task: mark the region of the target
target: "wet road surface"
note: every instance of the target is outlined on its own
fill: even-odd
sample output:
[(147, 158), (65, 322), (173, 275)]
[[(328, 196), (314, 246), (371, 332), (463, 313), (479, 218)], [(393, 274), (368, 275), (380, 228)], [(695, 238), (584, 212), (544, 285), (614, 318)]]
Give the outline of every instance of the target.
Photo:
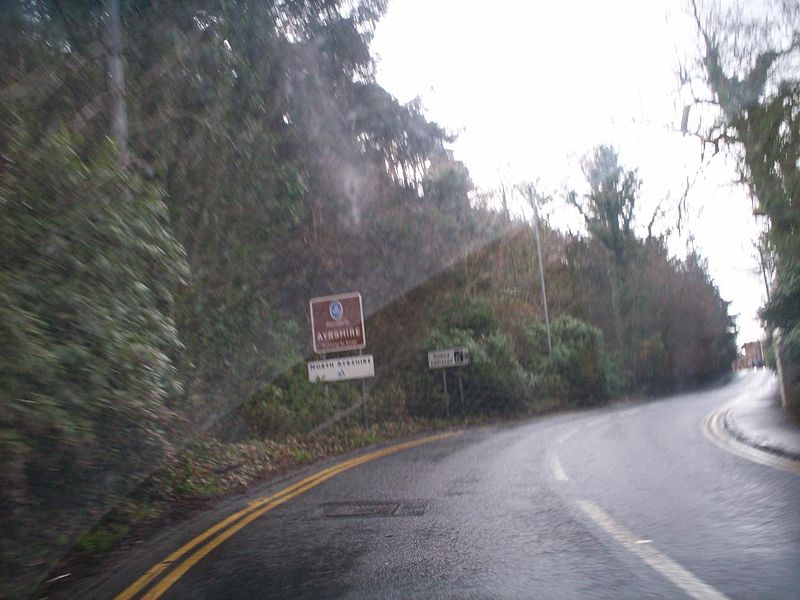
[[(800, 598), (800, 476), (747, 460), (714, 445), (701, 425), (704, 417), (740, 394), (759, 394), (768, 388), (770, 375), (763, 371), (740, 378), (726, 387), (640, 404), (558, 415), (512, 426), (479, 428), (371, 460), (339, 473), (283, 502), (238, 530), (161, 590), (166, 598)], [(197, 522), (174, 530), (147, 544), (124, 568), (82, 591), (84, 596), (113, 597), (164, 557), (255, 497), (278, 492), (292, 480), (231, 502)], [(163, 573), (134, 597), (145, 597), (175, 566), (169, 563)]]

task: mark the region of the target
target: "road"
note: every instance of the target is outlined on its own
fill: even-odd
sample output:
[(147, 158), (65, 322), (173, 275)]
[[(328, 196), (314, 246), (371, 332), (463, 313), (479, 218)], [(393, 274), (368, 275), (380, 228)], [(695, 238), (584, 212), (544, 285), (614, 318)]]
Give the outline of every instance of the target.
[[(375, 457), (364, 455), (355, 464), (333, 463), (320, 482), (309, 472), (295, 478), (299, 485), (280, 495), (293, 480), (259, 490), (148, 544), (127, 566), (84, 590), (86, 596), (111, 597), (129, 587), (142, 574), (156, 567), (158, 572), (134, 597), (200, 598), (798, 598), (800, 590), (800, 476), (743, 458), (713, 443), (702, 425), (704, 417), (739, 394), (759, 393), (767, 383), (768, 373), (758, 371), (722, 388), (645, 403), (557, 415), (511, 426), (477, 428)], [(159, 561), (188, 540), (191, 549), (159, 565)], [(207, 534), (208, 528), (239, 509), (245, 512)], [(214, 539), (235, 527), (222, 541)]]

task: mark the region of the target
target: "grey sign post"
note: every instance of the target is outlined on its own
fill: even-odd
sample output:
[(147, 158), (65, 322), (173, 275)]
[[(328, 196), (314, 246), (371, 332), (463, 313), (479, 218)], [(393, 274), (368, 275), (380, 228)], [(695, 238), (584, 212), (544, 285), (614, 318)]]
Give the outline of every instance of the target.
[(458, 378), (459, 388), (461, 407), (461, 413), (463, 418), (465, 412), (465, 407), (463, 391), (463, 386), (462, 377), (463, 367), (458, 367)]
[[(363, 412), (364, 426), (366, 429), (369, 425), (368, 409), (367, 402), (368, 399), (367, 394), (366, 379), (362, 379), (362, 400)], [(359, 350), (359, 355), (362, 355), (362, 350)]]
[(462, 367), (468, 365), (470, 361), (469, 348), (465, 347), (457, 347), (455, 348), (445, 349), (428, 352), (428, 363), (430, 369), (442, 369), (443, 383), (443, 387), (447, 402), (446, 411), (449, 418), (449, 398), (447, 390), (447, 385), (446, 368), (458, 367), (459, 389), (462, 412), (464, 408), (463, 386), (462, 379)]
[[(374, 376), (373, 355), (363, 355), (363, 349), (366, 345), (362, 300), (360, 292), (350, 292), (314, 298), (309, 301), (310, 317), (314, 352), (322, 355), (322, 361), (312, 361), (308, 363), (309, 381), (324, 381), (325, 397), (329, 396), (328, 381), (338, 381), (350, 379), (362, 379), (361, 385), (364, 427), (368, 426), (368, 399), (366, 378)], [(327, 354), (344, 352), (357, 350), (358, 357), (327, 360)]]
[(447, 390), (447, 386), (446, 369), (442, 369), (443, 383), (444, 393), (446, 401), (446, 418), (450, 419), (449, 418), (450, 414), (450, 400), (449, 395)]

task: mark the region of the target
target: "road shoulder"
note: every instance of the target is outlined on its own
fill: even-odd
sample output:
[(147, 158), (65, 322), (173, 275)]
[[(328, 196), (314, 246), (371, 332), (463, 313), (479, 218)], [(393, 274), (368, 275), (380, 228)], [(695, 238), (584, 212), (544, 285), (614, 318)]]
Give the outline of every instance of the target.
[(771, 383), (762, 388), (739, 396), (725, 409), (721, 423), (726, 433), (735, 439), (755, 449), (800, 462), (800, 424), (782, 409), (777, 391)]

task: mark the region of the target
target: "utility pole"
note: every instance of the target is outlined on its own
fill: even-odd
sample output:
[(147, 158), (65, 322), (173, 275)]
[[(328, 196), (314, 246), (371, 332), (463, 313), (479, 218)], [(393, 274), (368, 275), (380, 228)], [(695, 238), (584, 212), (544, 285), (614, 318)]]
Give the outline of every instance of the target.
[(105, 29), (105, 43), (107, 47), (106, 59), (108, 72), (107, 81), (110, 100), (110, 134), (117, 147), (120, 166), (126, 169), (129, 165), (130, 157), (128, 146), (128, 122), (126, 102), (125, 82), (122, 55), (122, 24), (119, 0), (105, 0), (105, 7), (107, 14)]
[(534, 213), (534, 229), (536, 245), (543, 302), (545, 318), (548, 346), (548, 352), (552, 354), (552, 346), (547, 298), (542, 256), (540, 239), (538, 206), (535, 197), (532, 186), (528, 185), (528, 190), (529, 200)]

